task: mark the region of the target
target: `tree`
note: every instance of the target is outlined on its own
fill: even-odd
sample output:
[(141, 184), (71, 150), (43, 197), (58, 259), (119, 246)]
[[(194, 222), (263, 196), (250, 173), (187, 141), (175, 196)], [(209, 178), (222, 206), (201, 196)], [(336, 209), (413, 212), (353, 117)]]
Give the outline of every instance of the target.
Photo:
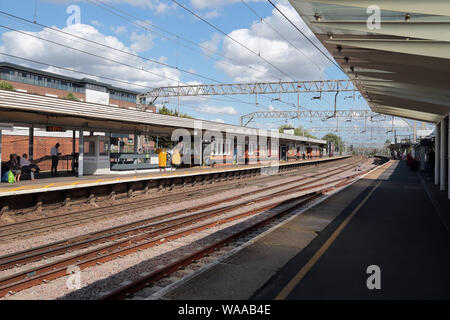
[[(302, 126), (298, 126), (298, 127), (294, 129), (294, 135), (298, 136), (302, 136), (310, 138), (317, 139), (316, 137), (308, 133)], [(283, 130), (286, 129), (291, 128), (291, 126), (285, 124), (279, 127), (279, 132), (282, 133), (283, 133)]]
[(165, 106), (163, 106), (163, 107), (159, 109), (157, 113), (160, 114), (173, 116), (186, 118), (190, 118), (192, 119), (193, 117), (188, 115), (184, 113), (178, 113), (178, 111), (177, 110), (169, 109)]
[[(179, 113), (177, 112), (179, 111), (170, 109), (165, 106), (163, 106), (156, 112), (159, 114), (186, 118), (190, 118), (193, 119), (193, 117), (187, 114), (183, 113)], [(154, 141), (158, 140), (158, 146), (161, 147), (168, 147), (172, 146), (173, 142), (171, 141), (171, 137), (159, 136), (147, 135), (147, 139)]]
[(16, 91), (15, 90), (15, 89), (12, 84), (11, 84), (8, 82), (2, 80), (1, 82), (0, 80), (0, 90)]
[(80, 101), (77, 97), (76, 98), (72, 92), (70, 92), (65, 96), (64, 95), (63, 99), (75, 101)]
[(388, 139), (386, 139), (385, 144), (386, 145), (390, 145), (391, 143), (392, 142)]
[(335, 151), (337, 151), (341, 152), (344, 144), (341, 138), (335, 134), (331, 133), (329, 133), (324, 136), (323, 136), (322, 140), (326, 140), (328, 145), (329, 142), (333, 142)]

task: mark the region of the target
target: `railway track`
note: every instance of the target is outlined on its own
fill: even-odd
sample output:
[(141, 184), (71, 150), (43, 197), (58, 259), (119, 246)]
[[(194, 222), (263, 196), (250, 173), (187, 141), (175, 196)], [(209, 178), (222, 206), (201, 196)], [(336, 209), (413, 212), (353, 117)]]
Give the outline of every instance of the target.
[(7, 255), (0, 256), (0, 270), (4, 270), (19, 265), (39, 260), (44, 254), (46, 258), (60, 254), (64, 254), (69, 250), (79, 249), (133, 235), (148, 230), (154, 229), (157, 225), (156, 221), (165, 221), (162, 223), (166, 226), (168, 218), (174, 218), (187, 213), (199, 211), (196, 216), (209, 216), (214, 215), (244, 207), (254, 202), (268, 200), (275, 196), (279, 197), (288, 193), (304, 191), (310, 189), (319, 187), (342, 180), (338, 179), (322, 184), (316, 183), (338, 173), (348, 170), (348, 166), (326, 174), (322, 174), (314, 180), (314, 185), (309, 181), (298, 184), (280, 191), (276, 191), (270, 194), (248, 200), (241, 203), (228, 206), (207, 211), (202, 210), (215, 206), (265, 192), (280, 186), (280, 185), (257, 190), (211, 202), (202, 205), (170, 212), (162, 215), (144, 219), (92, 233), (56, 242), (46, 245)]
[[(327, 187), (319, 191), (313, 192), (305, 196), (301, 201), (290, 206), (277, 213), (264, 218), (249, 225), (239, 231), (214, 242), (194, 252), (179, 258), (179, 259), (165, 266), (143, 276), (134, 281), (128, 282), (127, 284), (120, 286), (114, 290), (99, 297), (102, 300), (117, 300), (129, 298), (134, 294), (146, 288), (151, 287), (156, 282), (173, 274), (182, 269), (203, 259), (211, 254), (220, 255), (220, 248), (235, 241), (239, 241), (240, 238), (250, 235), (261, 227), (288, 214), (293, 212), (303, 205), (315, 199), (328, 190), (344, 186), (352, 182), (343, 178), (343, 181), (332, 187)], [(372, 170), (368, 169), (356, 175), (362, 175)], [(384, 161), (379, 167), (385, 164)]]
[[(10, 240), (18, 238), (28, 237), (68, 227), (103, 219), (109, 217), (118, 216), (129, 213), (134, 210), (139, 210), (145, 207), (148, 209), (159, 206), (166, 201), (174, 202), (184, 200), (188, 197), (192, 200), (200, 198), (223, 191), (248, 186), (250, 182), (236, 185), (232, 183), (213, 187), (208, 187), (208, 190), (191, 190), (174, 194), (168, 194), (160, 197), (141, 199), (136, 199), (131, 202), (120, 203), (98, 208), (81, 210), (55, 216), (42, 218), (0, 226), (0, 241)], [(268, 182), (280, 179), (280, 174), (276, 177), (270, 176), (253, 180), (252, 183), (261, 183)], [(354, 160), (348, 164), (343, 164), (332, 171), (344, 167), (350, 167), (361, 160)], [(326, 170), (330, 166), (318, 168)]]
[[(0, 268), (3, 270), (17, 265), (24, 264), (81, 249), (106, 243), (107, 244), (70, 257), (66, 257), (50, 263), (5, 277), (0, 280), (0, 296), (4, 296), (65, 275), (68, 266), (76, 265), (81, 269), (98, 264), (184, 236), (213, 226), (218, 225), (259, 213), (282, 206), (296, 206), (300, 203), (314, 199), (331, 188), (336, 188), (350, 182), (357, 176), (366, 172), (362, 171), (321, 183), (320, 181), (342, 172), (348, 171), (353, 164), (342, 166), (338, 169), (323, 173), (316, 174), (307, 181), (276, 192), (240, 203), (205, 211), (196, 212), (223, 203), (232, 201), (276, 188), (274, 186), (250, 192), (249, 194), (236, 196), (193, 208), (189, 211), (181, 210), (169, 213), (160, 217), (154, 217), (129, 224), (112, 228), (20, 252), (0, 257)], [(250, 204), (270, 200), (280, 196), (298, 193), (314, 188), (319, 189), (300, 196), (295, 196), (288, 200), (278, 201), (236, 214), (231, 214), (235, 209), (244, 208)], [(197, 213), (179, 216), (188, 212), (195, 212)]]

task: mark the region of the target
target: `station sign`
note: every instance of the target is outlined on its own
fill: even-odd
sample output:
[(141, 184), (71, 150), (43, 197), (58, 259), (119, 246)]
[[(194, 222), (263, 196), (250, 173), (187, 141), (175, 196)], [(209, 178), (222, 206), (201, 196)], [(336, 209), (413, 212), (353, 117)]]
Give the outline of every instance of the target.
[(55, 126), (47, 126), (46, 129), (47, 132), (65, 132), (65, 131), (63, 127)]

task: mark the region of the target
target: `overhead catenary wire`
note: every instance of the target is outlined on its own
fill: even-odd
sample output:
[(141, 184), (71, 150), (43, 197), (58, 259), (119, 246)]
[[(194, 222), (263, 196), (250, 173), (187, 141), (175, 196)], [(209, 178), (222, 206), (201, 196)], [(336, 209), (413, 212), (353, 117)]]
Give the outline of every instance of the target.
[(9, 27), (8, 26), (0, 25), (0, 27), (15, 32), (26, 35), (30, 37), (51, 43), (65, 48), (96, 57), (100, 59), (108, 61), (122, 65), (131, 68), (141, 71), (169, 80), (176, 82), (179, 80), (177, 79), (171, 78), (151, 71), (141, 68), (136, 67), (132, 65), (116, 60), (105, 57), (94, 53), (79, 49), (63, 44), (57, 42), (52, 40), (43, 38), (26, 32)]
[(312, 63), (321, 71), (322, 69), (314, 60), (309, 57), (301, 50), (296, 46), (280, 32), (277, 30), (268, 22), (251, 7), (245, 0), (241, 0), (241, 1), (253, 14), (259, 18), (261, 22), (269, 26), (270, 30), (271, 29), (281, 37), (287, 42), (295, 49)]
[[(187, 46), (180, 44), (178, 40), (182, 40), (199, 47), (203, 50), (210, 52), (232, 62), (237, 62), (232, 59), (220, 53), (188, 39), (158, 26), (153, 23), (147, 21), (143, 21), (139, 18), (131, 14), (113, 6), (104, 2), (100, 0), (86, 0), (96, 6), (102, 9), (107, 11), (112, 14), (121, 18), (136, 26), (145, 30), (149, 30), (146, 25), (151, 27), (162, 31), (171, 35), (175, 37), (175, 39), (170, 38), (154, 30), (150, 30), (156, 33), (166, 39), (177, 43), (177, 45), (180, 45), (190, 50), (194, 50)], [(219, 60), (209, 55), (204, 53), (203, 51), (199, 51), (199, 53), (205, 56), (213, 59), (234, 67), (235, 65), (223, 60)], [(264, 71), (262, 71), (249, 65), (244, 66), (248, 68), (257, 71), (261, 73), (267, 73)], [(234, 99), (235, 101), (239, 101), (246, 104), (251, 104), (253, 103), (245, 102), (239, 99)], [(261, 97), (265, 98), (270, 99), (270, 98), (263, 96)], [(130, 20), (128, 17), (129, 17), (135, 20)], [(142, 22), (137, 24), (136, 21)]]
[[(100, 0), (86, 0), (96, 6), (111, 13), (112, 14), (121, 18), (129, 22), (134, 25), (147, 31), (150, 29), (143, 25), (147, 25), (167, 33), (175, 37), (175, 39), (170, 38), (158, 32), (151, 30), (152, 31), (159, 34), (162, 37), (166, 39), (174, 42), (178, 45), (182, 46), (190, 50), (194, 50), (187, 46), (180, 44), (178, 40), (182, 40), (199, 47), (202, 49), (217, 55), (225, 59), (233, 62), (233, 59), (222, 54), (207, 47), (185, 38), (175, 33), (166, 30), (152, 23), (147, 21), (143, 21), (139, 18), (129, 13), (119, 9)], [(203, 51), (199, 51), (199, 53), (205, 56), (215, 60), (221, 63), (224, 63), (233, 67), (235, 67), (235, 65), (219, 59), (215, 59), (215, 58), (209, 55), (204, 53)], [(265, 74), (266, 72), (249, 65), (243, 66), (261, 73)], [(251, 104), (242, 100), (230, 97), (229, 99), (247, 104)], [(132, 18), (136, 20), (131, 20), (123, 15), (124, 15)], [(137, 21), (141, 22), (142, 24), (135, 23)], [(122, 14), (116, 13), (118, 12)]]
[(0, 52), (0, 55), (3, 55), (12, 58), (22, 60), (29, 62), (59, 69), (69, 71), (75, 73), (87, 75), (104, 79), (121, 83), (140, 87), (148, 89), (155, 89), (155, 88), (123, 80), (115, 79), (110, 77), (102, 76), (83, 71), (77, 70), (72, 68), (64, 67), (53, 64), (48, 63), (14, 55), (3, 52)]
[(306, 34), (302, 31), (285, 15), (271, 0), (266, 0), (289, 22), (301, 35), (303, 35), (304, 36), (306, 40), (312, 44), (322, 55), (334, 65), (341, 71), (344, 72), (341, 67), (315, 44)]
[[(19, 33), (38, 39), (44, 41), (69, 49), (80, 52), (84, 54), (90, 55), (104, 60), (119, 64), (123, 66), (128, 67), (133, 69), (151, 74), (169, 80), (187, 85), (187, 83), (182, 82), (177, 79), (170, 78), (166, 76), (147, 70), (143, 68), (139, 68), (135, 66), (113, 59), (108, 58), (83, 50), (79, 49), (47, 39), (22, 31), (2, 25), (0, 27)], [(220, 101), (224, 101), (229, 102), (233, 100), (241, 103), (252, 104), (245, 101), (238, 99), (229, 97), (229, 100), (213, 98), (209, 99)], [(157, 89), (154, 87), (148, 87), (151, 89)]]
[[(158, 34), (163, 38), (176, 43), (179, 39), (198, 47), (202, 50), (197, 51), (187, 46), (180, 44), (179, 45), (196, 52), (207, 57), (228, 65), (235, 66), (230, 63), (216, 58), (212, 56), (205, 53), (204, 51), (206, 51), (221, 57), (236, 64), (237, 61), (221, 53), (179, 35), (175, 33), (166, 30), (148, 21), (143, 21), (139, 18), (129, 13), (119, 9), (109, 4), (104, 3), (100, 0), (87, 0), (89, 3), (109, 12), (110, 13), (125, 20), (134, 25), (145, 30), (148, 30)], [(245, 67), (256, 71), (265, 75), (266, 71), (260, 70), (250, 65), (246, 65)], [(160, 30), (168, 34), (176, 38), (171, 38), (157, 31), (150, 29), (149, 27)], [(141, 22), (137, 23), (136, 21)]]
[(188, 8), (184, 6), (177, 1), (176, 0), (172, 0), (172, 2), (173, 2), (183, 9), (207, 24), (215, 30), (222, 34), (237, 44), (253, 54), (262, 60), (285, 76), (294, 81), (296, 81), (292, 77), (282, 70), (266, 59), (258, 54), (258, 53), (243, 44), (239, 41), (232, 37), (221, 29), (216, 26), (207, 20)]
[(186, 70), (177, 66), (173, 66), (169, 64), (150, 58), (139, 55), (132, 52), (129, 52), (104, 44), (98, 42), (93, 40), (78, 36), (72, 33), (55, 28), (36, 22), (34, 22), (25, 18), (14, 15), (0, 10), (0, 13), (11, 17), (15, 19), (20, 20), (40, 26), (44, 28), (82, 40), (91, 43), (125, 54), (135, 57), (140, 58), (147, 61), (167, 67), (192, 75), (208, 80), (219, 83), (221, 82), (212, 78), (196, 73), (192, 71)]
[[(87, 72), (71, 68), (56, 65), (23, 57), (2, 52), (0, 54), (8, 57), (25, 61), (46, 66), (68, 71), (79, 74), (82, 74), (99, 78), (124, 84), (141, 87), (147, 89), (155, 89), (155, 88), (148, 86), (123, 80), (113, 78), (94, 74)], [(228, 102), (230, 101), (217, 98), (215, 100)], [(251, 104), (252, 105), (253, 103), (243, 101), (243, 103)], [(186, 104), (182, 104), (183, 106), (187, 106)]]
[[(251, 7), (245, 0), (241, 0), (241, 1), (253, 14), (259, 18), (261, 22), (266, 24), (267, 25), (276, 33), (281, 37), (287, 42), (301, 54), (317, 67), (321, 72), (323, 70), (322, 69), (314, 60), (309, 57), (301, 50), (296, 46), (280, 32), (277, 30), (268, 22)], [(290, 104), (285, 102), (280, 99), (279, 102), (287, 104)], [(324, 70), (325, 74), (328, 71)], [(326, 102), (329, 104), (328, 100)]]

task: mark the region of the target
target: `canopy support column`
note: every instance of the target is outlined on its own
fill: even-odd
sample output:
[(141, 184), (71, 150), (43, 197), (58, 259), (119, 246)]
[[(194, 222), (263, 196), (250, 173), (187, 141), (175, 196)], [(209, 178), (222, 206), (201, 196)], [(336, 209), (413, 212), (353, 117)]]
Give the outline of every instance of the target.
[(435, 162), (434, 179), (435, 185), (439, 185), (440, 173), (440, 122), (436, 124), (435, 133)]
[(79, 147), (78, 166), (78, 177), (82, 177), (83, 175), (83, 167), (84, 149), (84, 135), (83, 130), (80, 130), (79, 133)]
[(440, 133), (440, 190), (442, 191), (446, 190), (446, 185), (447, 169), (446, 164), (447, 148), (447, 119), (445, 118), (441, 120)]
[(28, 154), (28, 158), (31, 160), (29, 161), (33, 160), (34, 156), (34, 129), (35, 128), (31, 127), (29, 129), (29, 143)]

